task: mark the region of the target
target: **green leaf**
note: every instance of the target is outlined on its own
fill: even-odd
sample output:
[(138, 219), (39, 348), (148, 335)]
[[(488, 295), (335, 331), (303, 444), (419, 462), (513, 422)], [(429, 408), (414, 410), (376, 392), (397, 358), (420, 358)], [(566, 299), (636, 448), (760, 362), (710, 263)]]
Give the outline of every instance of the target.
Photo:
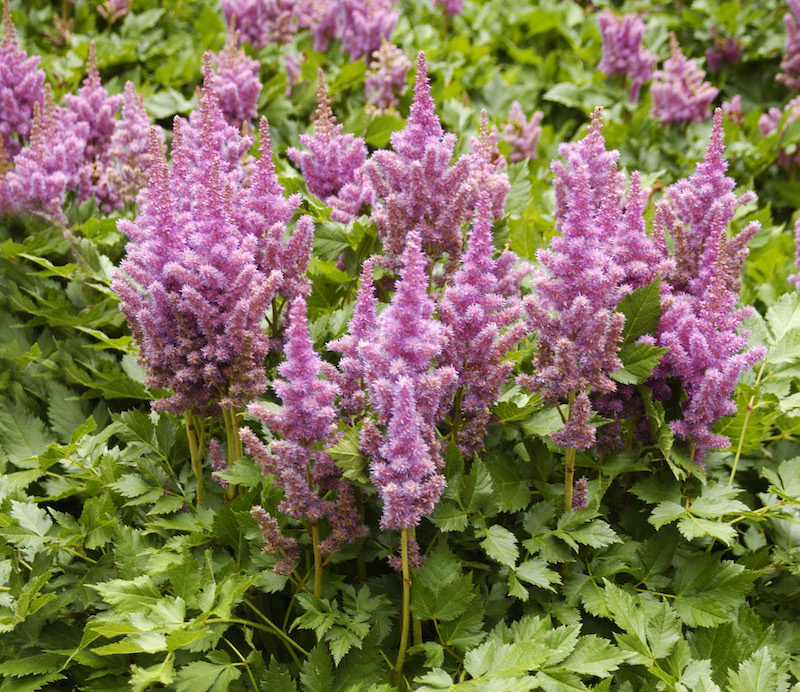
[(617, 307), (617, 311), (623, 313), (626, 318), (622, 334), (622, 348), (631, 344), (645, 334), (655, 334), (661, 315), (660, 285), (661, 281), (659, 276), (653, 282), (635, 290), (622, 298)]
[(531, 464), (524, 464), (509, 456), (503, 455), (493, 455), (487, 459), (487, 468), (492, 480), (492, 484), (497, 492), (497, 497), (503, 510), (509, 512), (516, 512), (526, 508), (531, 501), (531, 492), (529, 484), (531, 480), (530, 473)]
[(0, 409), (0, 461), (4, 460), (15, 463), (34, 458), (45, 451), (50, 443), (54, 441), (53, 436), (47, 432), (43, 421), (33, 414), (20, 406), (6, 402)]
[(567, 658), (559, 663), (559, 667), (578, 674), (600, 677), (604, 677), (616, 670), (625, 658), (622, 652), (606, 639), (593, 635), (581, 636), (574, 649)]
[(611, 378), (622, 384), (642, 384), (649, 378), (652, 372), (668, 349), (653, 346), (648, 344), (634, 343), (620, 348), (619, 355), (624, 367), (611, 374)]
[(771, 345), (777, 344), (789, 334), (793, 330), (800, 328), (800, 295), (796, 290), (782, 295), (775, 304), (768, 309), (766, 315), (767, 322), (770, 328), (770, 341)]
[(143, 606), (154, 605), (162, 598), (161, 592), (149, 575), (142, 575), (132, 580), (114, 579), (101, 583), (88, 585), (98, 591), (103, 599), (111, 605), (115, 606), (122, 612), (133, 612), (140, 611)]
[(303, 692), (330, 692), (334, 687), (334, 682), (332, 661), (325, 646), (318, 644), (310, 652), (308, 657), (303, 663), (300, 673), (300, 679)]
[(780, 689), (781, 676), (776, 665), (771, 658), (768, 647), (762, 647), (749, 658), (741, 664), (736, 672), (730, 670), (729, 677), (729, 692), (775, 692)]
[(723, 542), (727, 545), (731, 544), (736, 535), (735, 529), (728, 524), (720, 522), (696, 517), (691, 514), (685, 514), (678, 522), (678, 529), (687, 539), (692, 540), (709, 536)]
[(536, 413), (527, 421), (521, 424), (526, 433), (540, 437), (546, 437), (556, 430), (560, 429), (564, 423), (557, 407), (551, 406)]
[(344, 429), (342, 438), (333, 446), (325, 450), (343, 472), (343, 478), (365, 484), (369, 483), (368, 470), (368, 459), (361, 453), (359, 440), (360, 428), (355, 426), (349, 426)]
[(411, 608), (416, 617), (422, 620), (436, 620), (440, 622), (448, 622), (462, 615), (474, 601), (474, 591), (471, 576), (460, 576), (454, 580), (450, 580), (437, 588), (429, 585), (424, 582), (417, 581), (412, 583), (412, 593)]
[(213, 652), (217, 654), (216, 662), (204, 661), (196, 661), (184, 666), (178, 671), (175, 681), (175, 692), (207, 692), (212, 689), (222, 691), (230, 689), (230, 684), (241, 677), (241, 672), (238, 667), (231, 663), (229, 659), (226, 663), (219, 652)]
[(519, 579), (534, 585), (555, 592), (552, 584), (562, 584), (561, 576), (555, 571), (548, 568), (547, 563), (544, 559), (538, 557), (525, 560), (516, 568), (515, 573)]
[(404, 128), (406, 123), (403, 119), (393, 115), (382, 115), (373, 119), (369, 122), (365, 136), (365, 140), (368, 145), (374, 148), (386, 148), (389, 143), (391, 134)]
[(672, 501), (665, 501), (659, 503), (653, 510), (648, 520), (656, 529), (660, 529), (661, 527), (674, 521), (684, 516), (687, 510), (684, 506)]
[(175, 671), (173, 662), (171, 657), (167, 657), (161, 662), (145, 668), (143, 668), (135, 664), (131, 666), (131, 672), (130, 683), (133, 692), (142, 692), (154, 684), (160, 683), (166, 685), (171, 684), (175, 679)]
[(496, 524), (489, 527), (485, 532), (485, 538), (481, 541), (481, 545), (490, 558), (502, 564), (514, 566), (519, 555), (516, 536), (510, 531), (502, 526)]

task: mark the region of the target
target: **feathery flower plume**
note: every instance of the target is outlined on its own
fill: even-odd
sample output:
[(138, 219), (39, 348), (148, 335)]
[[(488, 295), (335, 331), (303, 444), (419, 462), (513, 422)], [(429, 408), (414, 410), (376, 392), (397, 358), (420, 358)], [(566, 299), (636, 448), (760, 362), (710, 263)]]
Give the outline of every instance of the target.
[(372, 57), (364, 84), (368, 112), (374, 117), (388, 113), (394, 113), (398, 102), (395, 90), (401, 92), (405, 86), (407, 74), (411, 64), (398, 46), (383, 40), (380, 48), (372, 53)]
[(105, 0), (102, 5), (97, 6), (97, 11), (105, 20), (111, 24), (127, 15), (130, 8), (127, 0)]
[(216, 439), (211, 439), (208, 445), (208, 454), (210, 465), (213, 471), (212, 478), (223, 488), (227, 488), (229, 484), (227, 481), (218, 476), (218, 472), (226, 470), (228, 466), (227, 460), (224, 452), (220, 444)]
[(365, 140), (350, 133), (343, 133), (343, 126), (337, 123), (330, 106), (330, 101), (322, 70), (319, 70), (317, 95), (318, 105), (315, 117), (315, 135), (301, 134), (300, 141), (308, 150), (303, 152), (294, 147), (288, 147), (287, 154), (292, 161), (299, 166), (310, 192), (326, 202), (329, 198), (337, 196), (345, 185), (354, 184), (360, 188), (361, 170), (368, 154)]
[(437, 116), (431, 94), (424, 53), (419, 52), (414, 99), (405, 129), (390, 136), (393, 151), (381, 150), (374, 152), (364, 168), (375, 194), (372, 210), (386, 255), (397, 257), (403, 253), (409, 229), (417, 229), (421, 235), (422, 245), (434, 259), (447, 252), (450, 266), (455, 267), (462, 249), (461, 224), (469, 218), (474, 207), (475, 193), (470, 184), (469, 177), (473, 159), (463, 155), (454, 165), (450, 165), (455, 145), (455, 135), (444, 132)]
[(242, 40), (249, 43), (257, 50), (271, 43), (288, 43), (292, 41), (298, 27), (295, 21), (297, 0), (221, 0), (222, 11), (229, 31), (235, 30), (239, 32)]
[(672, 56), (664, 62), (664, 69), (655, 72), (651, 89), (652, 106), (651, 115), (664, 123), (701, 122), (709, 117), (711, 104), (719, 92), (708, 81), (704, 81), (705, 72), (698, 68), (694, 60), (687, 59), (682, 52), (674, 33), (670, 33)]
[(776, 80), (783, 83), (790, 89), (800, 89), (800, 0), (788, 0), (789, 10), (784, 16), (784, 22), (786, 29), (786, 38), (784, 48), (784, 55), (781, 62), (781, 72), (776, 76)]
[[(743, 125), (745, 115), (742, 104), (742, 98), (740, 94), (737, 94), (732, 97), (730, 101), (723, 101), (721, 108), (724, 115), (734, 124), (741, 127)], [(767, 135), (769, 133), (761, 131), (763, 135)]]
[(630, 97), (635, 103), (638, 99), (641, 86), (652, 78), (654, 68), (658, 59), (656, 55), (650, 51), (642, 48), (642, 39), (646, 29), (644, 22), (637, 15), (629, 14), (617, 17), (607, 9), (597, 15), (603, 43), (603, 56), (597, 68), (607, 75), (621, 75), (630, 80)]
[(536, 158), (536, 148), (542, 130), (540, 124), (544, 114), (540, 111), (534, 112), (530, 119), (526, 117), (519, 102), (514, 100), (509, 111), (507, 120), (503, 127), (505, 139), (511, 150), (510, 158), (512, 162)]
[(239, 31), (228, 32), (224, 48), (218, 55), (210, 53), (211, 62), (217, 65), (217, 70), (210, 75), (208, 87), (215, 93), (225, 118), (231, 124), (240, 128), (246, 123), (250, 123), (257, 115), (257, 103), (262, 86), (259, 79), (260, 71), (260, 63), (256, 60), (248, 57), (239, 46)]
[(736, 332), (753, 309), (736, 309), (742, 265), (748, 253), (746, 244), (760, 228), (759, 222), (753, 222), (729, 240), (727, 229), (738, 207), (755, 199), (754, 193), (746, 193), (737, 198), (734, 193), (735, 181), (726, 175), (727, 163), (723, 157), (722, 109), (715, 110), (710, 141), (704, 158), (690, 178), (682, 180), (669, 187), (657, 211), (655, 222), (657, 232), (663, 237), (669, 230), (674, 244), (675, 270), (666, 274), (674, 290), (662, 300), (662, 316), (658, 327), (657, 344), (670, 348), (652, 375), (655, 381), (665, 381), (671, 377), (680, 380), (688, 397), (682, 404), (683, 418), (669, 425), (678, 436), (690, 442), (693, 460), (700, 462), (708, 451), (726, 447), (728, 439), (712, 432), (713, 425), (723, 416), (734, 413), (736, 409), (730, 398), (740, 375), (766, 354), (762, 346), (745, 351), (748, 332)]
[(101, 81), (98, 69), (95, 44), (93, 40), (90, 44), (87, 65), (87, 76), (77, 94), (66, 94), (65, 99), (68, 108), (76, 115), (76, 122), (86, 124), (88, 132), (84, 154), (84, 161), (79, 169), (78, 194), (79, 202), (93, 197), (102, 209), (107, 212), (121, 207), (121, 199), (116, 189), (110, 185), (105, 173), (109, 163), (109, 152), (116, 125), (115, 115), (122, 104), (124, 98), (122, 94), (110, 96)]
[(724, 63), (734, 63), (738, 61), (741, 56), (742, 50), (742, 46), (735, 39), (730, 37), (723, 39), (714, 27), (711, 32), (714, 37), (714, 47), (706, 49), (705, 54), (708, 66), (710, 72), (717, 73), (721, 71)]
[(445, 10), (449, 15), (453, 15), (460, 14), (463, 10), (463, 0), (434, 0), (434, 4), (435, 6), (439, 5), (443, 6)]
[(15, 28), (11, 19), (9, 0), (3, 0), (3, 16), (4, 36), (0, 46), (0, 139), (9, 158), (13, 158), (30, 137), (35, 104), (43, 102), (45, 74), (39, 67), (40, 56), (29, 56), (17, 45)]
[[(763, 114), (759, 120), (759, 127), (760, 131), (763, 136), (768, 136), (777, 130), (784, 115), (788, 110), (788, 115), (786, 121), (781, 129), (780, 134), (782, 135), (788, 125), (800, 117), (800, 95), (791, 100), (785, 107), (783, 112), (777, 108), (773, 107), (769, 109), (767, 113)], [(800, 165), (800, 152), (795, 149), (791, 152), (784, 148), (780, 148), (776, 161), (781, 168), (790, 169)]]
[(588, 479), (585, 475), (575, 481), (572, 502), (572, 509), (582, 509), (587, 507), (588, 501)]
[[(473, 157), (468, 184), (473, 188), (474, 193), (481, 195), (485, 193), (489, 195), (491, 215), (495, 217), (502, 217), (504, 213), (505, 199), (510, 187), (510, 183), (506, 174), (499, 172), (506, 168), (506, 161), (498, 147), (499, 131), (493, 126), (490, 131), (488, 124), (488, 117), (486, 112), (483, 108), (480, 115), (479, 136), (471, 138), (471, 148)], [(475, 203), (479, 202), (476, 197)]]
[(290, 574), (300, 556), (300, 549), (296, 539), (284, 536), (280, 529), (278, 522), (265, 511), (262, 506), (256, 505), (251, 508), (251, 514), (257, 523), (266, 543), (261, 553), (276, 553), (282, 555), (282, 559), (277, 562), (273, 569), (276, 575), (285, 575)]
[(454, 411), (461, 429), (457, 431), (459, 445), (465, 455), (472, 456), (479, 448), (484, 438), (489, 417), (489, 407), (496, 403), (501, 385), (505, 382), (513, 366), (512, 361), (502, 361), (505, 355), (526, 333), (526, 324), (517, 321), (521, 311), (520, 294), (511, 299), (499, 294), (495, 262), (492, 257), (491, 217), (488, 194), (484, 192), (480, 196), (466, 251), (462, 258), (461, 266), (446, 286), (438, 307), (441, 322), (450, 330), (450, 342), (438, 360), (441, 365), (451, 365), (458, 373), (458, 386), (462, 396), (455, 398), (460, 410)]

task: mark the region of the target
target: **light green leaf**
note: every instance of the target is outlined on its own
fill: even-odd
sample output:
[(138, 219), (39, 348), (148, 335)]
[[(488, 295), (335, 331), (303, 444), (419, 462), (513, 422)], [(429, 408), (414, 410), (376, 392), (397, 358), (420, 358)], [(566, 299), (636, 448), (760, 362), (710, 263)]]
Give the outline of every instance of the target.
[(708, 536), (722, 541), (727, 545), (731, 544), (736, 535), (736, 531), (731, 525), (717, 521), (695, 517), (691, 514), (685, 514), (679, 521), (677, 525), (678, 529), (687, 539), (691, 540), (701, 538)]
[(333, 459), (336, 464), (343, 472), (343, 477), (350, 480), (365, 484), (369, 482), (368, 473), (368, 459), (361, 453), (359, 440), (360, 428), (355, 426), (349, 426), (344, 429), (342, 438), (334, 445), (326, 450), (327, 454)]
[(800, 295), (795, 290), (782, 295), (775, 304), (768, 309), (766, 315), (767, 322), (770, 328), (771, 344), (777, 344), (792, 330), (800, 328)]
[(212, 689), (227, 690), (232, 682), (240, 677), (241, 671), (231, 663), (217, 663), (205, 661), (195, 661), (184, 666), (178, 671), (175, 681), (175, 692), (207, 692)]
[(622, 334), (622, 347), (632, 344), (644, 334), (655, 334), (661, 314), (660, 285), (660, 276), (652, 282), (635, 290), (622, 298), (617, 307), (617, 311), (623, 313), (626, 318)]
[(669, 501), (665, 501), (659, 503), (653, 510), (648, 520), (656, 529), (660, 529), (661, 527), (674, 521), (685, 515), (686, 509), (681, 505), (675, 502)]
[(50, 443), (54, 441), (53, 436), (46, 430), (44, 422), (32, 413), (18, 405), (7, 402), (0, 409), (0, 461), (4, 460), (15, 463), (34, 458), (45, 451)]
[(761, 648), (745, 661), (741, 663), (737, 671), (730, 671), (728, 679), (730, 692), (776, 692), (779, 688), (780, 676), (776, 665), (770, 657), (769, 650), (766, 646)]
[(555, 592), (552, 584), (562, 584), (561, 576), (555, 571), (548, 568), (547, 563), (544, 559), (537, 557), (523, 561), (515, 570), (517, 577), (521, 580), (539, 587)]
[(481, 545), (484, 549), (490, 558), (502, 564), (514, 566), (519, 555), (519, 550), (516, 537), (511, 531), (502, 526), (496, 524), (491, 526), (486, 530), (484, 540), (481, 541)]
[(574, 649), (566, 659), (559, 663), (559, 667), (578, 674), (600, 677), (605, 677), (618, 668), (625, 658), (624, 654), (608, 640), (594, 635), (581, 636)]
[(620, 348), (619, 355), (624, 367), (611, 374), (611, 378), (622, 384), (642, 384), (649, 378), (652, 372), (668, 349), (641, 343), (632, 343)]

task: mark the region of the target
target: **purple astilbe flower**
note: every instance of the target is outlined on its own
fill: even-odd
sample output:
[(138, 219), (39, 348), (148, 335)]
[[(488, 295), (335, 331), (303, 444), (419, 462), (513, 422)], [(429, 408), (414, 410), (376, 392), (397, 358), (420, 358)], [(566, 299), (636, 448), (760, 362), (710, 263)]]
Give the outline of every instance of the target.
[(216, 439), (211, 439), (208, 445), (208, 454), (210, 465), (212, 469), (212, 479), (216, 481), (222, 488), (227, 488), (229, 484), (227, 481), (218, 476), (218, 472), (223, 471), (229, 468), (225, 454), (220, 444)]
[[(767, 113), (763, 114), (759, 120), (759, 128), (762, 136), (768, 136), (777, 130), (784, 115), (788, 111), (786, 121), (781, 129), (780, 134), (782, 135), (788, 125), (800, 117), (800, 95), (791, 100), (785, 107), (783, 112), (777, 108), (773, 107), (769, 109)], [(800, 165), (800, 151), (796, 150), (788, 151), (784, 148), (780, 148), (776, 161), (781, 168), (792, 169)]]
[(380, 523), (381, 528), (385, 530), (412, 528), (418, 525), (422, 517), (431, 513), (446, 485), (445, 477), (437, 472), (437, 465), (429, 450), (429, 445), (424, 438), (422, 431), (425, 426), (415, 401), (415, 382), (411, 377), (401, 376), (396, 383), (385, 442), (380, 447), (380, 456), (370, 463), (370, 477), (377, 488), (384, 505)]
[(417, 409), (429, 427), (427, 439), (433, 442), (436, 416), (445, 402), (449, 402), (457, 382), (457, 374), (452, 367), (439, 367), (431, 369), (432, 361), (444, 351), (447, 340), (446, 329), (442, 323), (432, 318), (435, 304), (427, 292), (428, 278), (425, 269), (425, 256), (420, 247), (420, 234), (412, 231), (402, 257), (402, 267), (394, 296), (389, 305), (380, 315), (371, 339), (360, 339), (358, 346), (361, 355), (370, 403), (380, 423), (385, 424), (390, 416), (399, 378), (403, 376), (413, 378)]
[(8, 0), (3, 0), (3, 16), (4, 36), (0, 46), (0, 140), (9, 158), (13, 158), (30, 137), (35, 104), (43, 102), (45, 74), (43, 70), (38, 68), (40, 56), (29, 56), (17, 45), (15, 28), (12, 22)]
[(507, 120), (503, 127), (505, 139), (511, 150), (510, 159), (513, 163), (527, 159), (532, 160), (536, 158), (536, 148), (542, 130), (540, 124), (544, 114), (540, 111), (534, 112), (530, 119), (526, 117), (519, 102), (514, 100), (509, 111)]
[[(730, 101), (724, 101), (721, 107), (723, 114), (727, 117), (730, 122), (740, 127), (743, 125), (745, 115), (742, 103), (742, 98), (740, 94), (735, 94)], [(767, 132), (761, 132), (765, 135), (770, 134)]]
[(502, 359), (508, 351), (524, 337), (527, 328), (523, 322), (518, 322), (521, 305), (519, 296), (510, 300), (497, 292), (496, 262), (492, 258), (491, 218), (488, 193), (482, 193), (476, 211), (475, 219), (461, 266), (447, 285), (439, 303), (440, 320), (450, 331), (450, 342), (438, 361), (441, 365), (451, 365), (458, 373), (458, 386), (462, 395), (455, 400), (460, 409), (454, 412), (462, 427), (458, 432), (458, 441), (463, 453), (471, 457), (479, 448), (484, 437), (489, 417), (489, 407), (496, 403), (501, 385), (505, 382), (513, 366), (512, 361)]
[(86, 124), (88, 132), (84, 154), (84, 161), (79, 170), (78, 193), (78, 201), (94, 198), (100, 207), (107, 212), (121, 207), (121, 199), (116, 189), (110, 185), (105, 173), (109, 163), (109, 151), (116, 124), (115, 116), (124, 99), (122, 94), (110, 96), (101, 81), (98, 69), (95, 44), (93, 40), (90, 44), (87, 65), (87, 76), (77, 94), (66, 94), (65, 99), (68, 108), (76, 115), (76, 122)]
[(235, 30), (239, 32), (242, 40), (249, 43), (257, 50), (271, 43), (288, 43), (292, 41), (298, 27), (295, 21), (297, 0), (221, 0), (222, 11), (229, 31)]
[(291, 573), (300, 556), (300, 549), (296, 539), (284, 535), (281, 531), (277, 520), (270, 516), (260, 505), (256, 505), (251, 508), (251, 513), (264, 537), (265, 543), (262, 553), (277, 553), (284, 557), (274, 566), (273, 571), (279, 575), (286, 575)]
[(336, 381), (340, 388), (341, 396), (339, 403), (339, 410), (342, 416), (354, 416), (364, 411), (366, 404), (364, 388), (364, 370), (358, 344), (363, 340), (371, 340), (377, 328), (376, 301), (373, 282), (372, 263), (368, 260), (362, 264), (361, 281), (352, 318), (349, 323), (347, 333), (338, 339), (329, 342), (327, 346), (329, 350), (340, 353), (339, 372)]
[[(506, 168), (506, 161), (500, 152), (498, 145), (499, 133), (495, 127), (490, 130), (488, 124), (488, 117), (486, 111), (482, 109), (480, 117), (479, 136), (471, 138), (472, 164), (468, 184), (472, 187), (476, 195), (488, 194), (490, 203), (491, 215), (495, 217), (503, 217), (506, 196), (510, 188), (510, 184), (507, 174), (501, 171)], [(479, 199), (475, 197), (476, 205)]]
[(705, 72), (698, 68), (694, 60), (687, 59), (683, 54), (674, 33), (670, 33), (672, 56), (664, 62), (664, 69), (655, 72), (651, 89), (652, 106), (651, 115), (662, 122), (671, 123), (699, 122), (709, 117), (711, 104), (719, 92), (708, 81), (704, 81)]
[(463, 10), (463, 0), (433, 0), (435, 6), (443, 6), (445, 10), (449, 15), (453, 15), (460, 14)]
[(302, 76), (301, 67), (303, 60), (303, 56), (291, 53), (287, 53), (284, 58), (284, 62), (285, 70), (288, 82), (284, 94), (287, 99), (291, 96), (293, 86), (302, 81)]
[(35, 104), (30, 143), (14, 158), (13, 167), (0, 182), (0, 187), (5, 189), (0, 198), (8, 199), (6, 211), (32, 213), (59, 223), (66, 223), (62, 210), (66, 192), (77, 184), (79, 167), (82, 162), (88, 128), (85, 123), (78, 123), (73, 113), (53, 103), (50, 88), (46, 87), (43, 102)]
[(367, 154), (367, 147), (362, 137), (356, 137), (350, 133), (343, 133), (343, 126), (337, 123), (331, 109), (326, 84), (321, 69), (318, 76), (319, 84), (317, 93), (318, 105), (315, 117), (315, 135), (300, 134), (300, 141), (308, 149), (304, 152), (294, 147), (287, 148), (287, 154), (292, 161), (299, 166), (310, 192), (323, 200), (336, 195), (345, 184), (352, 183), (356, 180), (356, 173), (364, 164)]
[(468, 181), (473, 158), (463, 155), (454, 165), (450, 165), (455, 145), (455, 135), (444, 132), (434, 110), (424, 53), (419, 52), (414, 99), (405, 130), (391, 134), (392, 151), (377, 150), (364, 167), (375, 196), (371, 210), (383, 243), (384, 253), (394, 258), (403, 253), (409, 229), (416, 229), (420, 232), (423, 246), (434, 260), (446, 251), (452, 268), (456, 265), (462, 246), (461, 224), (469, 218), (474, 207), (475, 193)]
[(394, 113), (398, 102), (395, 91), (402, 92), (406, 83), (407, 74), (411, 64), (399, 47), (384, 40), (380, 48), (373, 53), (364, 84), (368, 112), (374, 117), (388, 113)]
[(246, 123), (250, 123), (257, 115), (257, 103), (262, 86), (259, 78), (260, 72), (260, 63), (256, 60), (248, 57), (239, 46), (239, 32), (228, 32), (224, 48), (218, 55), (210, 53), (211, 60), (218, 68), (211, 74), (208, 86), (216, 95), (224, 116), (229, 123), (240, 128)]
[(657, 345), (670, 348), (652, 375), (656, 382), (676, 378), (682, 383), (688, 399), (682, 403), (683, 418), (669, 424), (676, 434), (690, 442), (694, 461), (700, 461), (708, 451), (726, 447), (728, 439), (712, 432), (712, 427), (722, 416), (734, 413), (736, 409), (730, 398), (740, 375), (765, 355), (760, 346), (746, 351), (747, 332), (736, 333), (744, 319), (752, 313), (752, 309), (735, 310), (740, 284), (740, 271), (748, 252), (746, 244), (760, 228), (758, 222), (753, 222), (729, 240), (727, 228), (738, 207), (753, 200), (755, 195), (747, 192), (737, 198), (734, 193), (735, 181), (726, 175), (727, 163), (723, 157), (722, 113), (718, 108), (714, 114), (711, 138), (704, 158), (692, 176), (669, 187), (657, 211), (655, 222), (657, 232), (664, 237), (666, 229), (673, 238), (675, 269), (666, 275), (674, 290), (662, 299), (662, 316), (658, 328)]
[[(182, 133), (183, 121), (175, 119), (172, 166), (169, 170), (160, 155), (160, 144), (155, 133), (151, 139), (151, 155), (154, 160), (150, 184), (140, 197), (140, 212), (134, 221), (120, 220), (118, 228), (130, 238), (125, 259), (112, 285), (121, 298), (120, 307), (128, 322), (138, 347), (149, 385), (174, 390), (172, 396), (154, 403), (152, 407), (177, 413), (217, 414), (221, 408), (238, 409), (264, 391), (266, 384), (263, 361), (271, 345), (261, 327), (261, 320), (281, 281), (280, 271), (262, 272), (257, 262), (258, 239), (236, 224), (231, 213), (231, 195), (210, 120), (201, 118), (198, 123), (200, 151), (186, 152), (188, 144)], [(199, 176), (189, 162), (202, 166), (205, 176)]]
[(107, 22), (112, 23), (122, 18), (128, 14), (130, 8), (127, 0), (105, 0), (105, 2), (97, 7), (97, 11)]
[(654, 68), (658, 59), (656, 55), (650, 51), (642, 48), (642, 39), (646, 29), (644, 22), (637, 15), (629, 14), (617, 17), (607, 9), (596, 16), (602, 36), (603, 56), (597, 68), (607, 75), (621, 75), (630, 81), (630, 97), (635, 103), (638, 99), (641, 86), (652, 78)]
[(155, 134), (162, 150), (164, 145), (164, 131), (160, 128), (151, 129), (152, 121), (146, 110), (142, 97), (137, 92), (133, 83), (128, 81), (125, 86), (122, 118), (117, 121), (108, 151), (108, 155), (110, 162), (105, 174), (111, 187), (115, 190), (124, 204), (133, 204), (139, 192), (147, 183), (150, 169), (153, 163), (149, 146), (151, 130)]
[(784, 16), (784, 22), (786, 29), (786, 36), (784, 48), (784, 55), (781, 62), (781, 72), (776, 76), (776, 80), (783, 83), (790, 89), (795, 90), (800, 89), (800, 0), (788, 0), (789, 10)]
[[(324, 364), (314, 350), (305, 314), (306, 306), (303, 298), (297, 298), (292, 302), (285, 346), (286, 360), (277, 368), (281, 377), (273, 383), (273, 388), (283, 402), (280, 410), (271, 410), (259, 404), (250, 404), (248, 411), (260, 418), (284, 439), (272, 441), (268, 448), (248, 429), (242, 430), (242, 438), (251, 454), (264, 465), (264, 472), (277, 475), (279, 485), (285, 490), (285, 496), (278, 508), (298, 520), (315, 520), (327, 518), (331, 525), (341, 524), (326, 545), (329, 552), (337, 551), (341, 542), (351, 542), (363, 536), (365, 528), (358, 522), (352, 493), (341, 477), (341, 472), (328, 454), (315, 448), (331, 444), (337, 438), (335, 398), (338, 392), (337, 384), (320, 378)], [(322, 498), (319, 492), (339, 490), (338, 501)], [(345, 526), (350, 526), (350, 532), (342, 532)]]
[(571, 509), (583, 509), (587, 507), (588, 503), (588, 479), (585, 475), (575, 481)]
[(730, 37), (723, 39), (718, 33), (716, 29), (712, 29), (712, 34), (714, 37), (714, 47), (706, 49), (705, 54), (708, 66), (710, 72), (717, 73), (721, 71), (724, 63), (736, 63), (740, 59), (742, 51), (742, 46), (735, 39)]

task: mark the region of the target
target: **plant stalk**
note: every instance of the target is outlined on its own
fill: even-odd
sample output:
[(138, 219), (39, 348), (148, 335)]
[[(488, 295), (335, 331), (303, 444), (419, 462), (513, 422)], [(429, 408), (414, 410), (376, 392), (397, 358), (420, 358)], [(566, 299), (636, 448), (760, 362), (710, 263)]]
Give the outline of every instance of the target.
[(401, 616), (401, 637), (397, 660), (396, 664), (393, 671), (393, 677), (395, 685), (399, 685), (399, 681), (403, 665), (408, 642), (410, 614), (410, 591), (411, 579), (409, 567), (408, 550), (408, 528), (401, 528), (401, 554), (403, 585), (403, 598)]
[(188, 443), (189, 443), (192, 467), (197, 480), (196, 501), (196, 507), (200, 508), (203, 504), (205, 491), (204, 486), (202, 462), (202, 449), (199, 443), (202, 438), (202, 432), (197, 424), (197, 417), (187, 410), (184, 414)]
[[(565, 481), (564, 504), (564, 510), (568, 511), (572, 508), (572, 503), (574, 484), (575, 462), (577, 450), (573, 447), (565, 449)], [(575, 391), (570, 391), (569, 396), (569, 409), (568, 420), (571, 420), (576, 396)]]

